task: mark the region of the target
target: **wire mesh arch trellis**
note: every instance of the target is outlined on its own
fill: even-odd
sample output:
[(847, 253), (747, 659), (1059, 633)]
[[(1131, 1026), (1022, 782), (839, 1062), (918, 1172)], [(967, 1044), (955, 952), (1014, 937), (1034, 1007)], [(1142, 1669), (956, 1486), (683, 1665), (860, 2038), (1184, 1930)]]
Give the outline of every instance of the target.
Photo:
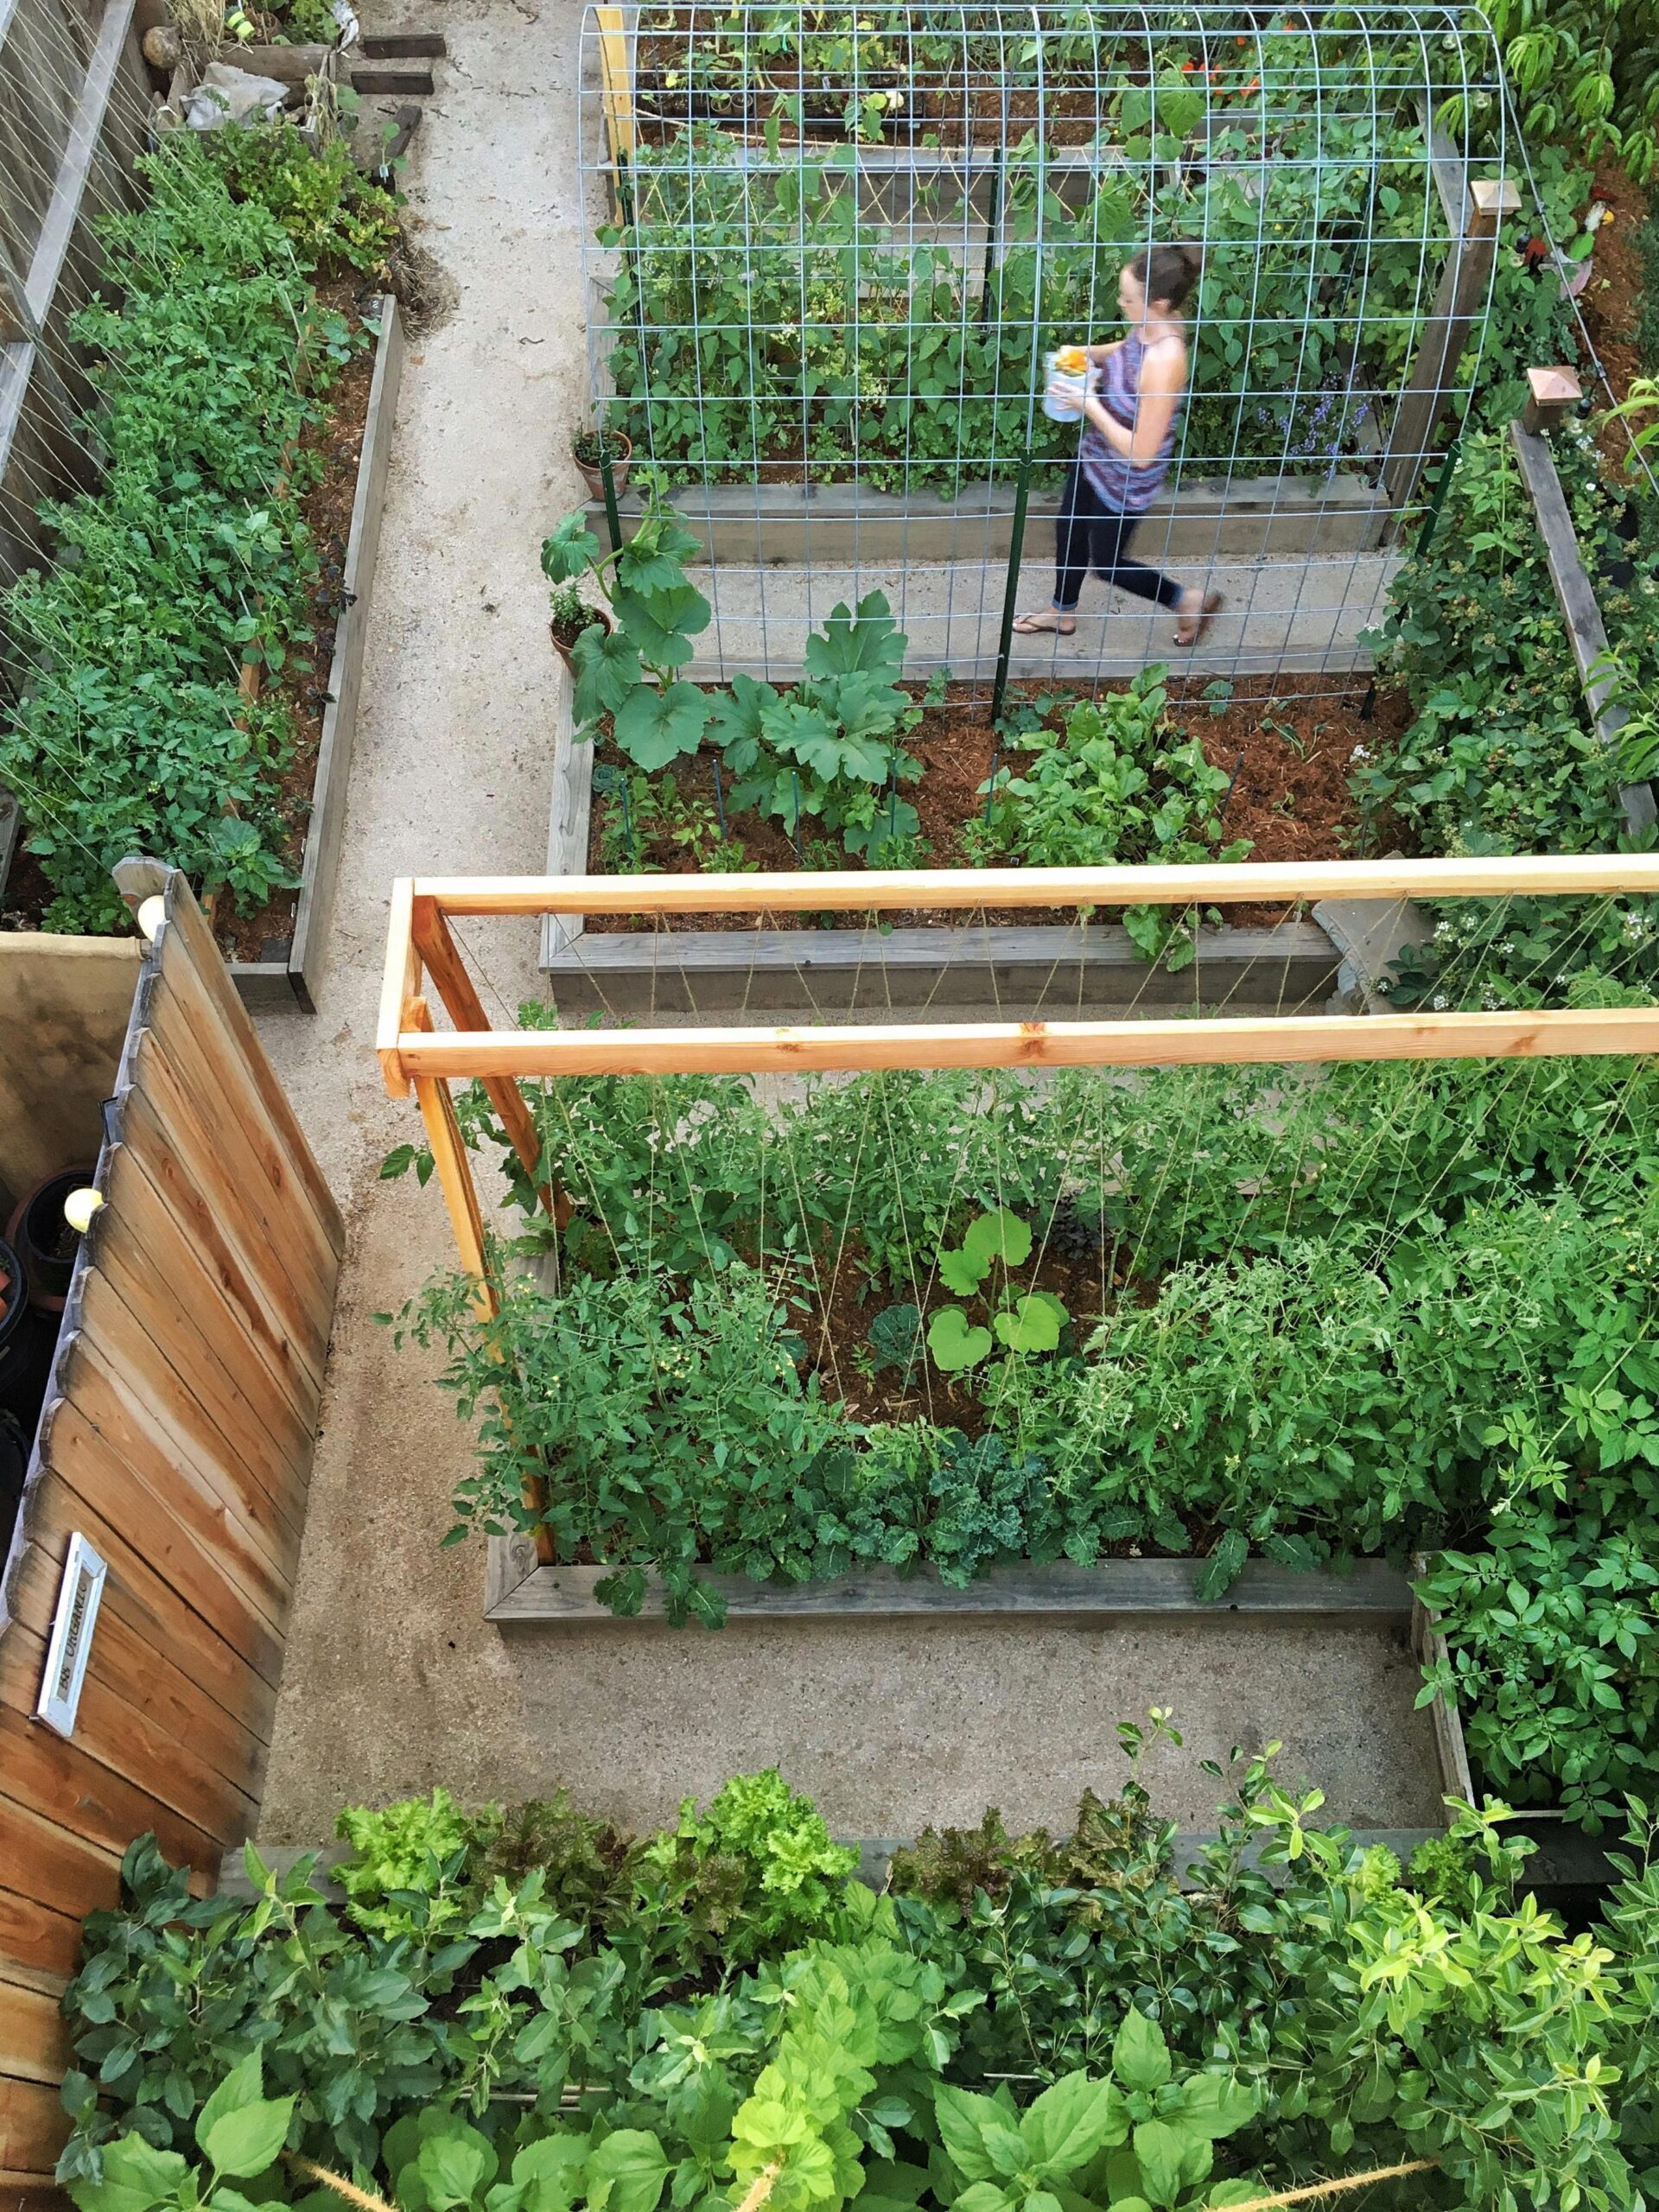
[[(989, 680), (1014, 602), (1046, 604), (1052, 522), (1078, 432), (1044, 414), (1045, 359), (1058, 346), (1119, 335), (1119, 270), (1143, 246), (1177, 238), (1202, 247), (1204, 270), (1190, 308), (1191, 387), (1174, 469), (1140, 530), (1134, 556), (1225, 593), (1230, 606), (1197, 664), (1217, 673), (1348, 672), (1366, 664), (1359, 635), (1379, 611), (1401, 512), (1416, 497), (1439, 426), (1471, 375), (1494, 268), (1490, 201), (1474, 206), (1473, 181), (1503, 175), (1498, 55), (1476, 10), (1372, 0), (1338, 11), (1200, 3), (1171, 10), (1033, 0), (1018, 6), (931, 0), (662, 0), (586, 11), (578, 143), (591, 230), (584, 252), (594, 422), (626, 433), (707, 544), (713, 616), (694, 673), (789, 675), (835, 603), (882, 590), (911, 640), (910, 667)], [(1014, 639), (1014, 671), (1112, 678), (1169, 653), (1167, 612), (1091, 586), (1073, 639)], [(1433, 119), (1486, 116), (1479, 162)]]

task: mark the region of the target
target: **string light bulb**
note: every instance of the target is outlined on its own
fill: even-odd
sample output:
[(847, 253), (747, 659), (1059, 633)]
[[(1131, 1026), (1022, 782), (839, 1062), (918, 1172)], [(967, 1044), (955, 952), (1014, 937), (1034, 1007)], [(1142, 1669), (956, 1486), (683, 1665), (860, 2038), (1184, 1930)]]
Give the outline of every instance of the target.
[(106, 1203), (102, 1194), (95, 1188), (86, 1186), (73, 1191), (66, 1198), (63, 1210), (66, 1221), (77, 1233), (85, 1234), (89, 1228), (94, 1216)]
[(153, 943), (164, 922), (166, 915), (166, 901), (162, 894), (154, 894), (145, 899), (137, 908), (136, 918), (138, 928), (147, 941)]

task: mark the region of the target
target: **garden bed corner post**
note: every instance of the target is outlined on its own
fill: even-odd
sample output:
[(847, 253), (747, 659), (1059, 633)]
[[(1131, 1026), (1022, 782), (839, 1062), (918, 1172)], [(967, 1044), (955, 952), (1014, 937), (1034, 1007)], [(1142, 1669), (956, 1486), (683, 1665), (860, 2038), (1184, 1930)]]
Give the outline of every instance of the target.
[(1378, 543), (1391, 540), (1416, 497), (1439, 424), (1452, 397), (1460, 359), (1492, 279), (1502, 221), (1521, 210), (1521, 195), (1516, 185), (1508, 179), (1470, 183), (1459, 232), (1446, 264), (1395, 418), (1382, 462), (1381, 479), (1388, 498)]
[[(422, 939), (438, 951), (432, 978), (454, 1019), (458, 1007), (469, 1021), (475, 1007), (478, 1026), (487, 1032), (490, 1026), (462, 966), (442, 916), (429, 900), (416, 899), (412, 879), (395, 881), (391, 901), (389, 943), (377, 1028), (377, 1052), (388, 1096), (404, 1098), (413, 1086), (463, 1268), (472, 1279), (480, 1319), (488, 1322), (499, 1313), (499, 1300), (486, 1263), (481, 1208), (446, 1075), (412, 1072), (404, 1065), (401, 1045), (404, 1035), (433, 1032), (430, 1011), (422, 993)], [(544, 1478), (527, 1471), (523, 1478), (522, 1497), (528, 1518), (544, 1511), (548, 1497)], [(553, 1565), (556, 1553), (545, 1523), (532, 1519), (531, 1532), (537, 1561)], [(512, 1077), (498, 1079), (512, 1092), (533, 1142), (535, 1135)], [(551, 1184), (538, 1187), (538, 1194), (558, 1218)], [(486, 1085), (498, 1108), (496, 1078)], [(536, 1162), (533, 1150), (525, 1164), (533, 1179)], [(521, 1160), (526, 1156), (509, 1123)]]

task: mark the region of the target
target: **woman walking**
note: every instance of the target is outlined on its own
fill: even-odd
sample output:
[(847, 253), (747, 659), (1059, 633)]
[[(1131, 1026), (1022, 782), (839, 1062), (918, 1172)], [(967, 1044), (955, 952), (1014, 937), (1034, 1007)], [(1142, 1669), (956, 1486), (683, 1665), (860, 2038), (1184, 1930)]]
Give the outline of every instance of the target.
[(1119, 276), (1119, 302), (1128, 334), (1112, 344), (1085, 348), (1089, 361), (1101, 370), (1099, 391), (1079, 396), (1069, 384), (1051, 385), (1050, 400), (1083, 411), (1084, 425), (1077, 456), (1070, 467), (1058, 523), (1056, 586), (1051, 607), (1023, 615), (1013, 626), (1020, 634), (1072, 634), (1084, 580), (1090, 568), (1107, 583), (1175, 611), (1179, 618), (1173, 641), (1184, 648), (1198, 645), (1224, 602), (1221, 593), (1184, 588), (1163, 573), (1125, 557), (1135, 530), (1168, 471), (1189, 378), (1186, 329), (1181, 309), (1200, 271), (1201, 251), (1190, 245), (1158, 245), (1141, 250)]

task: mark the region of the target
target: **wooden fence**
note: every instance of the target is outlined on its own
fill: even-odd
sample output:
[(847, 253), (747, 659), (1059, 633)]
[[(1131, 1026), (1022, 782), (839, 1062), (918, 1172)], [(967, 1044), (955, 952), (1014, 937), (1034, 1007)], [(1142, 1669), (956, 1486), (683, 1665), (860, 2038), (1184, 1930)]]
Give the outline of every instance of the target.
[(73, 429), (75, 414), (91, 394), (67, 332), (67, 320), (92, 292), (99, 260), (92, 226), (95, 215), (130, 195), (132, 163), (144, 141), (150, 94), (134, 26), (135, 0), (0, 0), (0, 588), (39, 557), (41, 539), (35, 510), (41, 501), (91, 480), (98, 462)]
[[(273, 1717), (343, 1237), (341, 1221), (182, 876), (168, 874), (165, 922), (140, 971), (97, 1180), (105, 1202), (84, 1242), (0, 1602), (0, 2207), (44, 2196), (65, 2129), (57, 2087), (68, 2061), (57, 2001), (76, 1960), (80, 1916), (116, 1899), (122, 1850), (146, 1828), (207, 1880), (253, 1822)], [(68, 1548), (79, 1532), (108, 1567), (77, 1718), (67, 1738), (34, 1716)]]

